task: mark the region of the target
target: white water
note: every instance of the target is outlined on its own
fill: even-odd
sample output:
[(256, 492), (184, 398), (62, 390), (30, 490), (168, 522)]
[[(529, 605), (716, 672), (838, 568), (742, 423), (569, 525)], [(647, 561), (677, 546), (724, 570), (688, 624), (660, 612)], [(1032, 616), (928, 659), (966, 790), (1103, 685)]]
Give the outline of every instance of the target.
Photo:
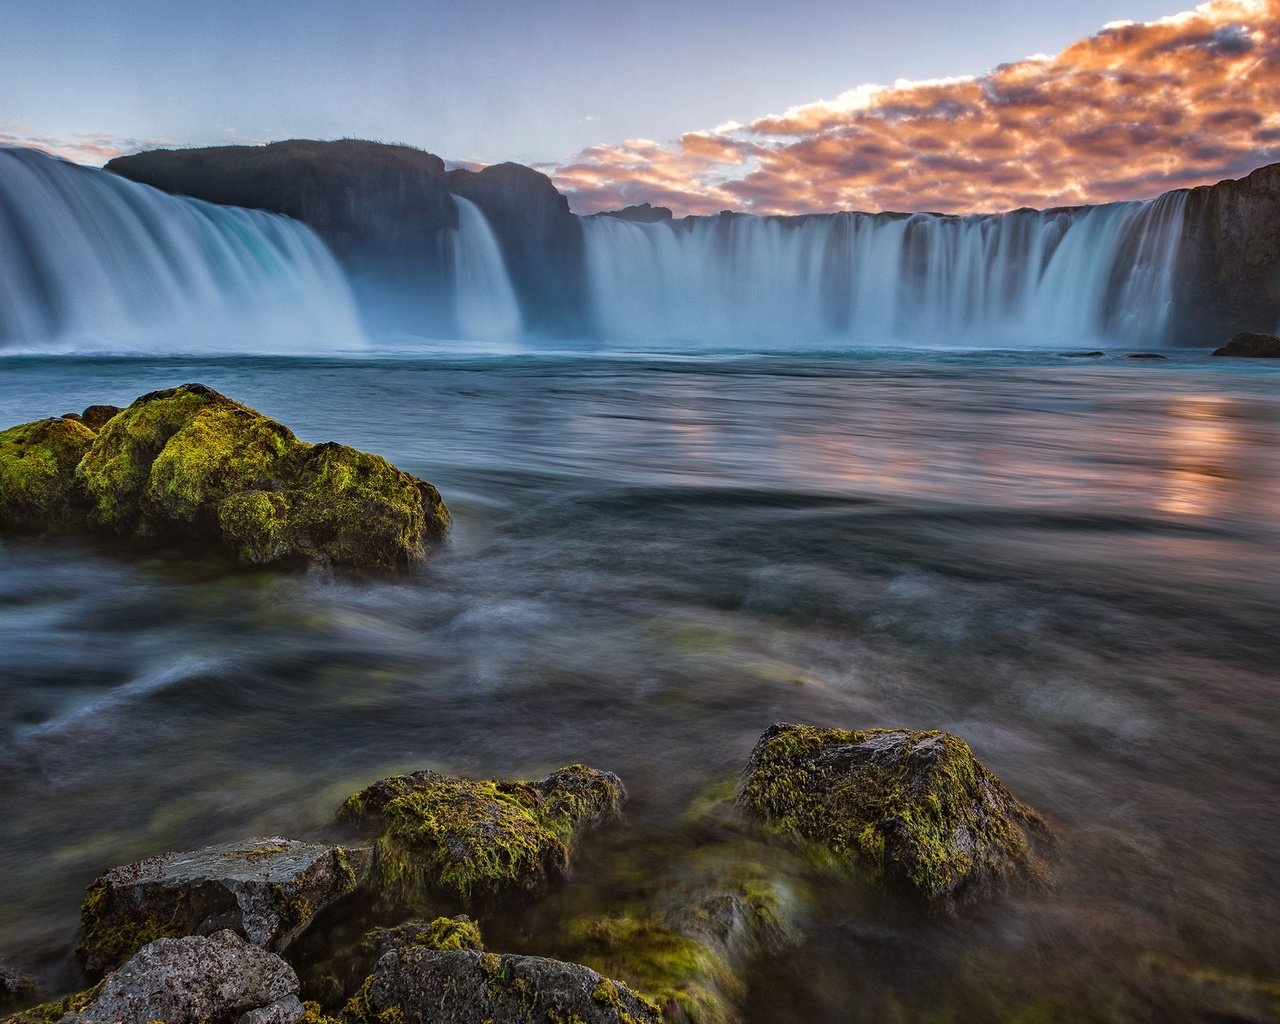
[(365, 341), (347, 280), (327, 249), (309, 228), (283, 216), (174, 197), (96, 169), (80, 167), (28, 149), (0, 149), (0, 349), (197, 351), (204, 350), (315, 352), (363, 345)]
[(608, 340), (633, 343), (803, 345), (946, 344), (1011, 345), (1105, 343), (1160, 344), (1166, 335), (1186, 197), (1173, 192), (1150, 202), (1130, 202), (1080, 209), (963, 217), (838, 214), (795, 218), (727, 216), (642, 225), (607, 217), (584, 218), (589, 283), (600, 335)]
[(474, 203), (460, 196), (453, 196), (459, 219), (458, 227), (451, 234), (452, 255), (455, 280), (455, 315), (461, 339), (493, 342), (514, 340), (522, 334), (521, 315), (517, 299), (497, 241), (483, 213)]

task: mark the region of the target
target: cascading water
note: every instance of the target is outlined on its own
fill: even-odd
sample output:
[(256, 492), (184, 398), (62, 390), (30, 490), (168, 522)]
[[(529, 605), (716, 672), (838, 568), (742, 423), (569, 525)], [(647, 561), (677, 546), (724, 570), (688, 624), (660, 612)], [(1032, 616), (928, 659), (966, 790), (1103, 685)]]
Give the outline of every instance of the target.
[(483, 213), (474, 203), (460, 196), (453, 196), (458, 212), (459, 225), (451, 234), (452, 257), (455, 282), (455, 310), (458, 332), (462, 340), (507, 341), (518, 338), (522, 331), (521, 315), (517, 299), (497, 241)]
[(1150, 202), (1122, 202), (1097, 207), (962, 217), (847, 213), (782, 218), (727, 215), (654, 223), (635, 223), (605, 216), (584, 218), (589, 281), (599, 332), (604, 339), (633, 343), (800, 345), (948, 344), (1009, 345), (1111, 343), (1158, 344), (1165, 340), (1186, 194), (1170, 193)]
[(9, 350), (62, 348), (192, 350), (208, 349), (313, 351), (363, 345), (364, 339), (347, 281), (330, 253), (309, 228), (282, 216), (170, 196), (103, 171), (80, 167), (28, 149), (0, 149), (0, 347)]

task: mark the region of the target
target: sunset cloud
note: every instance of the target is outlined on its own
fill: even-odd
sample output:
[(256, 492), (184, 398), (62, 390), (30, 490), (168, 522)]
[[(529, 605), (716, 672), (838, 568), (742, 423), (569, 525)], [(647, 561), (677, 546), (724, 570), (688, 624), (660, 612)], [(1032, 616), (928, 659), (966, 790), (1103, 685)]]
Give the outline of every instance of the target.
[(592, 147), (564, 164), (546, 168), (580, 213), (646, 202), (671, 206), (678, 215), (731, 209), (780, 214), (842, 209), (983, 212), (1029, 206), (1070, 205), (1150, 196), (1168, 189), (1212, 182), (1280, 159), (1280, 0), (1212, 0), (1193, 10), (1149, 23), (1115, 22), (1053, 56), (1039, 55), (999, 66), (980, 76), (857, 86), (831, 100), (810, 103), (742, 125), (733, 122), (665, 144), (642, 140)]

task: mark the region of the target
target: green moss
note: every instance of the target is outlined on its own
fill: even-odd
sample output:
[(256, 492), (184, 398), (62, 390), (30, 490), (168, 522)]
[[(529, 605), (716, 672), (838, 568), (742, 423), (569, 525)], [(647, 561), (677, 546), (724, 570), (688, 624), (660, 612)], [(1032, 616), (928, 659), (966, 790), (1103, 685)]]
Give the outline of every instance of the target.
[(184, 894), (177, 892), (171, 915), (166, 918), (147, 916), (139, 918), (118, 912), (113, 889), (104, 875), (90, 885), (81, 908), (81, 938), (74, 952), (89, 973), (94, 974), (117, 967), (139, 949), (158, 938), (179, 937), (189, 933)]
[(669, 1021), (683, 1017), (694, 1024), (728, 1024), (738, 1019), (732, 1003), (742, 997), (742, 984), (728, 964), (712, 949), (667, 926), (658, 916), (640, 920), (626, 913), (587, 917), (571, 923), (568, 936), (574, 958), (604, 975), (618, 978), (659, 1009)]
[(429, 922), (412, 921), (390, 928), (377, 928), (366, 932), (360, 943), (361, 952), (375, 960), (389, 949), (401, 949), (417, 947), (443, 951), (463, 949), (484, 950), (484, 945), (479, 925), (467, 916), (461, 915), (454, 917), (438, 917)]
[(900, 884), (931, 901), (949, 901), (957, 892), (986, 890), (1008, 875), (1041, 884), (1047, 879), (1047, 869), (1028, 843), (1028, 832), (1049, 835), (1040, 816), (1016, 801), (962, 740), (946, 733), (875, 729), (857, 732), (782, 724), (768, 730), (754, 751), (740, 794), (741, 803), (781, 833), (816, 845), (817, 852), (837, 864), (850, 864), (870, 880)]
[[(621, 997), (617, 984), (609, 978), (602, 977), (599, 983), (591, 994), (591, 999), (599, 1005), (613, 1009), (618, 1017), (620, 1024), (639, 1024), (638, 1019), (627, 1010), (627, 1004)], [(643, 996), (633, 993), (636, 997), (652, 1011), (654, 1015), (661, 1015), (661, 1010), (657, 1005)]]
[(96, 439), (83, 427), (92, 442), (75, 468), (75, 484), (88, 498), (88, 522), (126, 537), (218, 540), (239, 560), (254, 565), (303, 560), (384, 572), (402, 568), (421, 559), (449, 529), (450, 516), (436, 488), (397, 469), (381, 457), (333, 443), (312, 445), (299, 441), (288, 428), (202, 385), (191, 384), (146, 395), (105, 421)]
[(580, 831), (617, 815), (626, 792), (615, 775), (573, 764), (536, 783), (461, 779), (427, 771), (385, 779), (348, 799), (339, 810), (339, 819), (355, 824), (378, 822), (383, 832), (374, 842), (374, 884), (382, 896), (396, 904), (419, 908), (427, 906), (432, 892), (441, 891), (469, 902), (511, 892), (539, 893), (549, 882), (567, 871), (571, 846)]
[(94, 433), (78, 421), (67, 419), (46, 419), (13, 427), (0, 433), (0, 529), (14, 530), (55, 531), (74, 529), (83, 525), (84, 516), (75, 476), (76, 467), (94, 441)]
[(68, 1014), (79, 1012), (91, 1003), (98, 990), (96, 986), (90, 989), (38, 1005), (1, 1019), (0, 1024), (54, 1024)]

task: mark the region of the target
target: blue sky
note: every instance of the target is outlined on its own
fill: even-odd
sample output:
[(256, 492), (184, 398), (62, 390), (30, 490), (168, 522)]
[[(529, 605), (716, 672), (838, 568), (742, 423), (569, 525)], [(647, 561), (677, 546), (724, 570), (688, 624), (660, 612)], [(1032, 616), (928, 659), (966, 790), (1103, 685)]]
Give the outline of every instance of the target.
[(409, 142), (455, 160), (555, 162), (593, 144), (636, 138), (667, 139), (732, 120), (743, 121), (840, 93), (858, 84), (981, 73), (997, 63), (1058, 49), (1115, 19), (1150, 19), (1177, 10), (1176, 0), (1078, 0), (1049, 3), (1001, 0), (981, 4), (915, 0), (870, 3), (661, 0), (619, 3), (548, 0), (537, 3), (231, 0), (198, 4), (159, 0), (5, 0), (0, 45), (0, 132), (56, 139), (87, 135), (128, 141), (206, 144), (240, 139), (357, 136)]
[(626, 4), (560, 0), (539, 3), (228, 0), (212, 3), (4, 0), (0, 25), (0, 144), (35, 145), (86, 164), (143, 148), (349, 136), (408, 143), (460, 162), (518, 160), (548, 171), (579, 213), (649, 200), (686, 213), (731, 209), (780, 213), (838, 209), (924, 209), (965, 212), (1138, 198), (1243, 173), (1280, 158), (1280, 0), (1160, 0), (897, 2), (635, 0)]

